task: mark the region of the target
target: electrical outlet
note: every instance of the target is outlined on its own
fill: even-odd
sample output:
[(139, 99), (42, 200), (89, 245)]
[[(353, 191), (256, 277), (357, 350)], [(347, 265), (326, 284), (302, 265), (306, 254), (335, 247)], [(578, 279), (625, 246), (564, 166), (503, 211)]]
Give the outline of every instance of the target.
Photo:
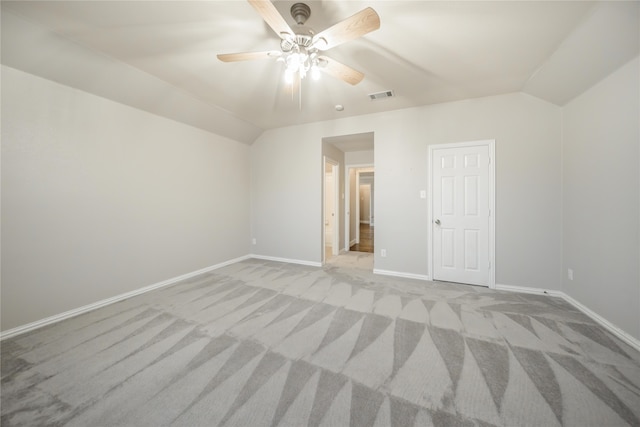
[(573, 269), (569, 268), (567, 271), (567, 276), (569, 280), (573, 281), (574, 277), (573, 276)]
[(380, 255), (382, 256), (380, 257), (386, 257), (387, 255), (386, 249), (381, 249)]
[(257, 239), (255, 238), (252, 239), (252, 244), (255, 245), (257, 244)]

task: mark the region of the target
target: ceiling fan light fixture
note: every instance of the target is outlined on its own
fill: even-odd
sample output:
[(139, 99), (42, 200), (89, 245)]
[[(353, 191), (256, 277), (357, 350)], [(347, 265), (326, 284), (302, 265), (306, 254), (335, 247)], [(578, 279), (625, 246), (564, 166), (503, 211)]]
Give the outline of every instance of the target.
[(298, 70), (300, 65), (302, 61), (300, 61), (300, 60), (297, 53), (292, 53), (287, 56), (285, 60), (286, 64), (287, 68), (286, 66), (287, 71), (294, 72)]
[[(298, 72), (301, 80), (306, 76), (307, 71), (312, 67), (313, 63), (309, 55), (305, 52), (292, 52), (288, 54), (287, 53), (285, 61), (286, 65), (285, 73), (292, 75)], [(288, 80), (288, 78), (285, 74), (285, 79)]]

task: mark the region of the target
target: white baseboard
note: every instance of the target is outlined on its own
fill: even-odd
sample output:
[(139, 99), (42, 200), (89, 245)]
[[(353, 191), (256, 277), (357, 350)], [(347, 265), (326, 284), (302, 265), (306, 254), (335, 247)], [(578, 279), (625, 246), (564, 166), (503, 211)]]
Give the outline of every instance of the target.
[(500, 284), (496, 284), (494, 289), (499, 290), (532, 294), (545, 295), (557, 296), (561, 297), (561, 295), (558, 295), (559, 291), (542, 289), (543, 288), (524, 287), (508, 285)]
[(561, 293), (563, 298), (604, 327), (623, 341), (638, 351), (640, 351), (640, 341), (606, 319), (590, 309), (570, 296), (563, 293)]
[(562, 298), (598, 323), (614, 335), (638, 351), (640, 351), (640, 341), (589, 308), (565, 293), (561, 291), (540, 289), (540, 288), (521, 287), (506, 285), (502, 285), (496, 284), (496, 289), (517, 292), (554, 296)]
[(255, 259), (265, 260), (272, 261), (287, 263), (304, 265), (316, 267), (322, 267), (322, 262), (317, 262), (302, 260), (284, 258), (267, 256), (252, 254), (248, 257)]
[(236, 263), (251, 258), (247, 255), (230, 260), (192, 272), (188, 273), (122, 294), (74, 309), (8, 330), (0, 333), (0, 341), (9, 338), (67, 319), (77, 316), (114, 303), (154, 290), (175, 284), (181, 281)]
[[(179, 282), (250, 258), (318, 267), (323, 265), (318, 262), (266, 256), (252, 254), (230, 260), (141, 288), (52, 316), (2, 332), (0, 332), (0, 341), (94, 310), (147, 292), (175, 284)], [(494, 289), (499, 290), (560, 297), (590, 317), (617, 337), (638, 351), (640, 351), (640, 341), (565, 293), (560, 291), (529, 287), (523, 287), (500, 284), (496, 284)], [(427, 281), (431, 280), (430, 276), (417, 274), (377, 269), (373, 269), (374, 274), (407, 278)]]
[(390, 276), (407, 278), (421, 280), (429, 281), (431, 280), (430, 276), (410, 273), (401, 272), (385, 270), (377, 269), (373, 269), (373, 273), (376, 274)]

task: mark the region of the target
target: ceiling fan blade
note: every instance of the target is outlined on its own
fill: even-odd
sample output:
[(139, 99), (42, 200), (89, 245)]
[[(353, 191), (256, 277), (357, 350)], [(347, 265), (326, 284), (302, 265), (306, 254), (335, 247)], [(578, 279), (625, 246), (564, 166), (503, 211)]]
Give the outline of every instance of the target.
[(355, 85), (362, 81), (364, 74), (324, 55), (317, 58), (321, 61), (320, 70), (331, 76), (344, 81), (352, 85)]
[(320, 50), (327, 50), (345, 42), (355, 39), (380, 28), (380, 18), (374, 9), (368, 7), (348, 18), (330, 27), (314, 36), (314, 46)]
[(218, 59), (224, 62), (234, 62), (250, 60), (254, 60), (274, 58), (281, 56), (282, 53), (279, 51), (264, 51), (260, 52), (244, 52), (240, 53), (220, 54), (216, 55)]
[(280, 38), (285, 39), (287, 36), (291, 37), (295, 34), (285, 20), (275, 7), (271, 1), (265, 0), (248, 0), (248, 1)]

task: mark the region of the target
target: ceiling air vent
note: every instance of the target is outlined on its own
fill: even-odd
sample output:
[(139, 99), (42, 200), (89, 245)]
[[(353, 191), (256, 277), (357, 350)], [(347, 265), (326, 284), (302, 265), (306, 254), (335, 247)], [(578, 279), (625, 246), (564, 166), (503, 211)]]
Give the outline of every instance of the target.
[(369, 94), (369, 96), (371, 100), (375, 100), (392, 97), (394, 96), (394, 92), (392, 90), (389, 90), (385, 91)]

